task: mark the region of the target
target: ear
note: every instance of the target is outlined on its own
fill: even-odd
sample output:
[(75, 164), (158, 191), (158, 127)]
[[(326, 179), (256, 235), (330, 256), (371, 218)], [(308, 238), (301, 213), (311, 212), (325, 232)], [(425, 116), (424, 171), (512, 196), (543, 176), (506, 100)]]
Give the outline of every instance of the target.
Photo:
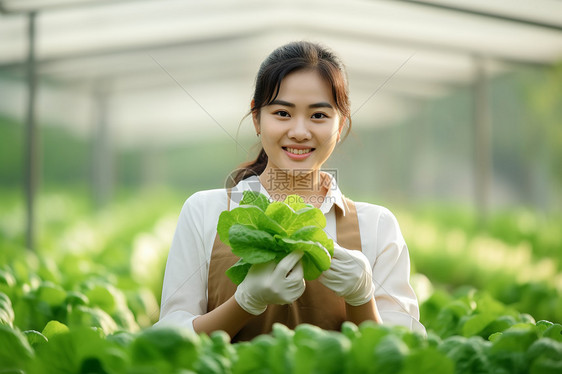
[[(259, 121), (257, 117), (257, 112), (252, 111), (254, 112), (251, 113), (252, 117), (252, 118), (256, 132), (256, 133), (260, 133), (260, 128)], [(251, 108), (253, 108), (255, 104), (255, 102), (252, 98), (251, 104)]]
[(339, 127), (338, 129), (337, 142), (339, 142), (340, 141), (341, 133), (344, 127), (347, 117), (342, 117), (340, 121)]

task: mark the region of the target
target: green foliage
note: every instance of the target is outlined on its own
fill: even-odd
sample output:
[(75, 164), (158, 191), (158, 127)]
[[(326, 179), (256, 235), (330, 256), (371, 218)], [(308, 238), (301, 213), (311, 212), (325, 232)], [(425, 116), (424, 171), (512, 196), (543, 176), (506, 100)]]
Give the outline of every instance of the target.
[(241, 257), (239, 261), (226, 271), (226, 275), (236, 284), (241, 284), (252, 264), (266, 263), (273, 261), (278, 262), (288, 254), (294, 251), (300, 251), (304, 253), (302, 260), (305, 279), (310, 280), (316, 279), (325, 270), (329, 268), (333, 251), (333, 241), (329, 239), (323, 229), (326, 224), (325, 216), (320, 210), (304, 203), (303, 199), (297, 195), (289, 195), (284, 202), (274, 202), (270, 203), (265, 195), (249, 191), (245, 191), (239, 207), (220, 213), (217, 229), (220, 240), (231, 247), (234, 255)]
[[(498, 222), (495, 231), (484, 232), (469, 225), (471, 220), (461, 214), (447, 221), (445, 214), (428, 218), (417, 217), (420, 231), (411, 231), (406, 218), (404, 232), (421, 236), (406, 239), (414, 259), (413, 265), (434, 280), (443, 279), (446, 287), (437, 283), (429, 286), (426, 297), (420, 300), (421, 318), (428, 331), (427, 337), (402, 328), (366, 323), (359, 326), (346, 322), (340, 331), (326, 331), (310, 325), (299, 325), (294, 331), (276, 323), (271, 334), (260, 336), (251, 341), (233, 344), (224, 332), (197, 335), (181, 329), (147, 329), (158, 315), (158, 285), (155, 279), (163, 274), (163, 261), (169, 244), (161, 237), (171, 237), (178, 213), (164, 221), (158, 218), (165, 214), (165, 209), (146, 197), (124, 200), (97, 216), (90, 216), (83, 204), (73, 205), (63, 198), (49, 198), (49, 213), (42, 221), (48, 234), (42, 236), (40, 251), (33, 253), (18, 245), (18, 236), (11, 233), (14, 206), (1, 202), (8, 209), (0, 212), (0, 372), (23, 373), (376, 373), (560, 373), (562, 358), (562, 325), (547, 320), (560, 322), (561, 299), (556, 285), (547, 281), (522, 282), (509, 274), (502, 275), (509, 262), (491, 270), (485, 262), (472, 263), (467, 252), (452, 250), (464, 238), (474, 252), (481, 244), (491, 251), (506, 251), (505, 258), (516, 255), (519, 240), (531, 242), (531, 262), (554, 253), (560, 236), (547, 225), (531, 223), (539, 218), (498, 216), (490, 222)], [(274, 241), (273, 255), (304, 248), (311, 242), (323, 243), (325, 233), (319, 225), (308, 225), (296, 216), (311, 207), (267, 201), (254, 194), (253, 204), (241, 205), (237, 223), (232, 219), (225, 238), (253, 262), (264, 260), (260, 251)], [(241, 260), (238, 266), (241, 280), (252, 263)], [(448, 283), (440, 275), (449, 270), (453, 273)], [(440, 241), (426, 241), (433, 230)], [(448, 261), (445, 268), (439, 266), (439, 257)], [(533, 247), (552, 243), (550, 250)], [(321, 261), (322, 257), (316, 258), (311, 250), (310, 261)], [(300, 216), (314, 220), (314, 212)], [(151, 257), (154, 248), (160, 251), (157, 257)], [(424, 241), (435, 248), (426, 251)], [(529, 271), (520, 265), (517, 271)]]
[(0, 148), (0, 181), (2, 182), (2, 186), (11, 186), (15, 187), (20, 185), (23, 180), (23, 174), (24, 166), (22, 149), (24, 149), (24, 129), (22, 125), (4, 117), (0, 116), (0, 139), (2, 139), (2, 145)]
[(34, 352), (24, 334), (19, 329), (10, 327), (6, 325), (0, 325), (0, 348), (0, 368), (3, 371), (14, 370), (25, 370), (28, 366), (30, 361), (34, 356)]
[(5, 294), (0, 292), (0, 325), (6, 325), (12, 327), (14, 319), (14, 313), (11, 302), (10, 298)]
[(174, 369), (186, 369), (190, 370), (194, 369), (194, 364), (199, 355), (201, 349), (198, 336), (185, 330), (168, 328), (152, 328), (144, 331), (137, 335), (130, 347), (132, 361), (140, 367), (151, 368), (155, 370), (162, 371)]
[[(366, 322), (359, 327), (347, 322), (342, 327), (343, 332), (327, 331), (311, 325), (305, 324), (298, 325), (294, 331), (278, 324), (274, 325), (272, 334), (259, 336), (250, 342), (236, 343), (238, 358), (233, 367), (233, 373), (295, 373), (299, 374), (320, 373), (413, 373), (421, 367), (436, 373), (453, 373), (453, 363), (433, 347), (429, 346), (424, 338), (411, 332), (406, 332), (402, 329), (385, 327)], [(409, 347), (405, 341), (412, 343)]]
[(513, 307), (507, 306), (496, 300), (488, 293), (484, 291), (478, 291), (473, 288), (459, 288), (453, 297), (441, 292), (436, 292), (420, 305), (420, 312), (422, 316), (421, 321), (427, 329), (434, 330), (440, 337), (445, 338), (453, 336), (461, 336), (468, 337), (477, 336), (487, 339), (493, 334), (504, 331), (513, 326), (523, 323), (534, 323), (534, 318), (527, 314), (517, 312)]
[(542, 74), (533, 76), (527, 75), (525, 81), (524, 88), (527, 100), (525, 102), (532, 114), (536, 117), (536, 121), (529, 123), (526, 134), (531, 140), (530, 146), (535, 148), (530, 150), (533, 155), (545, 151), (550, 153), (549, 166), (552, 167), (553, 175), (557, 180), (559, 186), (562, 185), (562, 177), (559, 171), (562, 169), (562, 76), (562, 61), (555, 65), (544, 70)]
[[(467, 285), (487, 291), (491, 296), (521, 312), (529, 313), (538, 319), (562, 321), (562, 290), (559, 275), (562, 269), (562, 218), (554, 216), (548, 219), (524, 210), (519, 210), (493, 214), (488, 220), (485, 228), (478, 224), (478, 216), (469, 210), (451, 207), (440, 207), (435, 206), (430, 209), (423, 209), (415, 214), (409, 213), (402, 213), (398, 215), (415, 271), (424, 274), (439, 288), (450, 290)], [(427, 310), (421, 316), (436, 312)]]

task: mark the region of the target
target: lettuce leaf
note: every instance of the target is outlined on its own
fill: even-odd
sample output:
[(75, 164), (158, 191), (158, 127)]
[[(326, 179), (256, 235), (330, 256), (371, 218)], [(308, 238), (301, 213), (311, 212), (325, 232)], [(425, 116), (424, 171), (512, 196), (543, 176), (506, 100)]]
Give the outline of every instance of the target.
[(250, 205), (255, 206), (259, 208), (264, 212), (269, 204), (269, 202), (266, 196), (258, 192), (250, 191), (243, 191), (243, 198), (239, 204), (242, 205)]
[(244, 259), (240, 259), (240, 260), (228, 269), (227, 268), (226, 274), (234, 283), (238, 285), (243, 281), (247, 274), (252, 264), (248, 263)]
[(288, 238), (276, 237), (281, 246), (285, 248), (290, 252), (297, 250), (304, 252), (303, 259), (304, 278), (307, 280), (312, 280), (317, 278), (322, 272), (330, 267), (331, 257), (327, 249), (319, 243), (317, 242), (302, 240), (295, 240)]
[(220, 240), (231, 247), (232, 252), (241, 259), (226, 271), (226, 275), (236, 284), (241, 284), (252, 264), (264, 263), (272, 261), (278, 262), (289, 253), (296, 250), (304, 251), (302, 261), (305, 280), (315, 280), (321, 273), (329, 268), (333, 254), (334, 243), (323, 230), (326, 225), (325, 215), (318, 209), (309, 204), (305, 204), (303, 199), (297, 195), (290, 195), (282, 202), (270, 202), (265, 195), (252, 191), (244, 191), (242, 199), (239, 206), (229, 211), (224, 211), (220, 214), (217, 229)]
[(304, 226), (293, 233), (290, 238), (294, 240), (306, 240), (320, 243), (324, 248), (328, 250), (330, 258), (334, 255), (334, 245), (333, 240), (329, 239), (326, 233), (322, 228), (314, 226)]
[(14, 312), (10, 298), (4, 293), (0, 292), (0, 325), (5, 325), (13, 327), (14, 317)]
[(229, 231), (232, 226), (236, 224), (241, 224), (254, 229), (264, 231), (271, 234), (275, 234), (286, 235), (286, 231), (276, 222), (267, 216), (263, 210), (255, 206), (240, 206), (230, 211), (224, 211), (220, 214), (217, 229), (220, 240), (225, 244), (230, 245), (229, 236)]
[(232, 252), (239, 257), (244, 258), (245, 261), (251, 264), (255, 264), (268, 262), (272, 260), (276, 257), (276, 253), (271, 250), (276, 248), (276, 243), (273, 237), (265, 231), (256, 230), (240, 224), (235, 224), (229, 229), (229, 234)]

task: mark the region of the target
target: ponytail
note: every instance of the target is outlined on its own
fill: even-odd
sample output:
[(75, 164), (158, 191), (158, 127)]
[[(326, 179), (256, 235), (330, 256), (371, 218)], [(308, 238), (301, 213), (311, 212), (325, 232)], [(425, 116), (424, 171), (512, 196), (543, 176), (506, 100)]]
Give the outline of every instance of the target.
[(262, 146), (257, 158), (253, 161), (241, 164), (237, 169), (232, 172), (227, 180), (226, 187), (229, 188), (236, 186), (240, 181), (254, 175), (260, 175), (265, 169), (268, 161), (268, 157)]

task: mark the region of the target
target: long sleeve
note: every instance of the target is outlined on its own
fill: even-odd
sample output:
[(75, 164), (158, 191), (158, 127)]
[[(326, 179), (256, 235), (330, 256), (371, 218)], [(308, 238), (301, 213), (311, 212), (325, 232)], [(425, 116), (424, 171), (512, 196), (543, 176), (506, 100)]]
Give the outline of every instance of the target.
[(416, 296), (409, 282), (410, 272), (410, 265), (409, 252), (395, 216), (384, 207), (379, 216), (376, 233), (376, 257), (373, 267), (373, 281), (375, 285), (375, 298), (383, 323), (393, 325), (403, 325), (414, 331), (425, 333), (425, 329), (419, 321), (419, 308)]
[(207, 266), (203, 235), (203, 213), (201, 205), (196, 203), (200, 197), (197, 193), (188, 198), (182, 208), (167, 260), (163, 283), (160, 318), (155, 326), (169, 325), (189, 327), (193, 330), (193, 319), (206, 312)]

